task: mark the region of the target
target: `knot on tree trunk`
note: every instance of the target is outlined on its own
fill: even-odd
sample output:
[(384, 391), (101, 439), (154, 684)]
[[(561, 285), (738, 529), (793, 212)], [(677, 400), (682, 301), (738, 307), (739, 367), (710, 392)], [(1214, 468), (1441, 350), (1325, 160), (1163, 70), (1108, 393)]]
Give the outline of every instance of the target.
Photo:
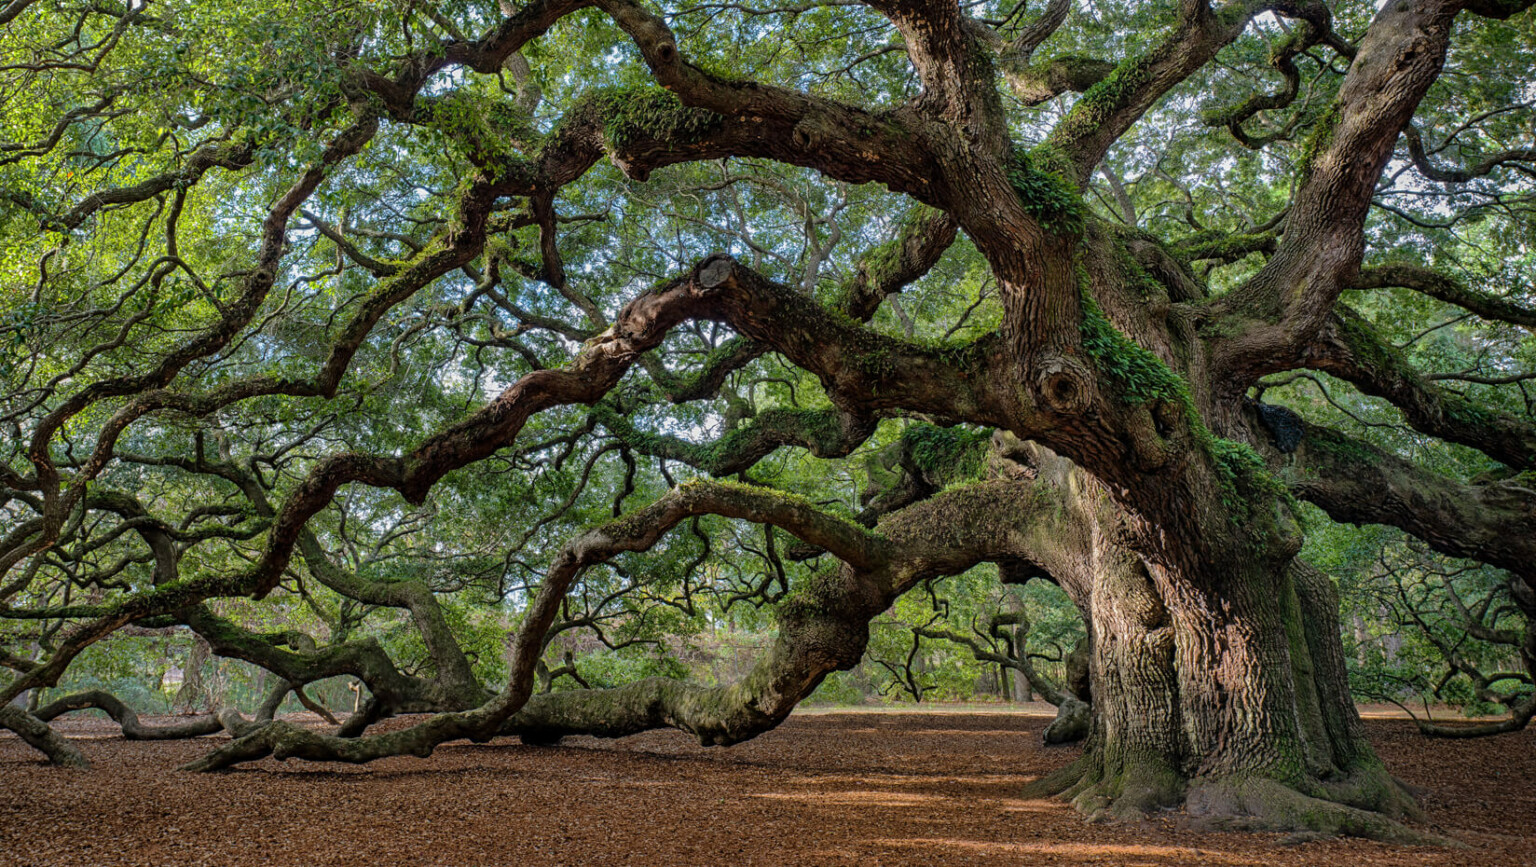
[(715, 289), (726, 283), (731, 277), (736, 264), (734, 258), (725, 254), (716, 254), (699, 265), (697, 272), (697, 283), (705, 289)]
[(1095, 379), (1089, 367), (1074, 357), (1054, 352), (1045, 352), (1038, 355), (1030, 370), (1030, 381), (1034, 397), (1043, 409), (1054, 413), (1068, 415), (1081, 415), (1092, 405), (1097, 392)]

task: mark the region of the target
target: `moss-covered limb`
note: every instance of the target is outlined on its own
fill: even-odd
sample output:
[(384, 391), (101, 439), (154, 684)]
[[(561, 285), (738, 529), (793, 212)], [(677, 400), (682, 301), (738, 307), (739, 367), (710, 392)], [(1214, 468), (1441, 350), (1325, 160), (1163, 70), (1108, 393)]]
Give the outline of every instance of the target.
[(1225, 263), (1235, 262), (1253, 253), (1272, 254), (1278, 246), (1279, 231), (1231, 234), (1216, 232), (1200, 233), (1193, 237), (1182, 239), (1171, 247), (1172, 254), (1187, 262), (1214, 261)]
[(65, 767), (85, 768), (90, 766), (89, 761), (76, 746), (53, 730), (49, 725), (16, 705), (7, 703), (0, 703), (0, 726), (10, 730), (47, 757), (50, 763)]
[(817, 375), (835, 404), (856, 415), (875, 415), (894, 408), (950, 419), (1036, 421), (1006, 395), (990, 387), (994, 376), (1016, 376), (1003, 370), (1009, 366), (998, 341), (989, 337), (967, 344), (929, 344), (884, 336), (826, 308), (792, 288), (774, 282), (727, 256), (713, 256), (699, 266), (699, 285), (713, 292), (719, 303), (710, 317), (725, 321), (745, 335), (771, 345), (796, 365)]
[(892, 239), (864, 253), (858, 260), (857, 273), (843, 287), (837, 306), (844, 314), (858, 321), (869, 321), (885, 298), (897, 293), (930, 271), (955, 240), (958, 222), (946, 212), (918, 204), (902, 218)]
[[(1163, 295), (1175, 303), (1203, 301), (1209, 297), (1209, 288), (1191, 269), (1188, 260), (1179, 257), (1169, 246), (1152, 236), (1137, 232), (1122, 234), (1123, 254), (1119, 255), (1121, 273), (1125, 282), (1143, 302), (1151, 302), (1154, 307)], [(1099, 229), (1103, 224), (1093, 224), (1093, 229)]]
[(1360, 290), (1394, 287), (1407, 288), (1469, 311), (1486, 320), (1517, 325), (1536, 332), (1536, 309), (1522, 305), (1510, 299), (1474, 289), (1462, 282), (1433, 269), (1407, 264), (1392, 263), (1361, 268), (1350, 288)]
[[(682, 59), (674, 36), (663, 19), (633, 0), (602, 0), (597, 4), (631, 37), (644, 56), (656, 85), (600, 94), (587, 101), (584, 109), (568, 114), (559, 133), (546, 142), (544, 152), (586, 150), (578, 140), (605, 141), (610, 160), (630, 177), (644, 180), (655, 168), (680, 162), (739, 156), (763, 157), (816, 170), (831, 178), (856, 183), (879, 181), (898, 191), (932, 201), (935, 164), (931, 154), (896, 113), (879, 113), (779, 86), (719, 78)], [(562, 172), (562, 183), (579, 175), (585, 168)], [(615, 109), (618, 114), (610, 131), (605, 109)], [(627, 101), (639, 105), (637, 111), (625, 107)]]
[(1082, 55), (1058, 55), (1047, 60), (1026, 65), (1001, 63), (1004, 79), (1016, 97), (1025, 105), (1037, 105), (1067, 92), (1083, 93), (1106, 78), (1116, 67), (1113, 63)]
[(598, 90), (590, 97), (603, 114), (605, 139), (611, 148), (621, 151), (644, 137), (675, 142), (680, 145), (701, 140), (721, 129), (725, 118), (710, 110), (686, 106), (674, 93), (658, 88)]
[[(1216, 474), (1213, 478), (1226, 501), (1241, 493), (1232, 488), (1232, 481), (1257, 477), (1251, 473), (1240, 475), (1228, 471), (1217, 440), (1206, 426), (1185, 379), (1173, 371), (1158, 355), (1127, 337), (1109, 320), (1092, 297), (1083, 292), (1083, 317), (1080, 322), (1081, 347), (1101, 377), (1101, 387), (1124, 407), (1122, 438), (1136, 469), (1151, 472), (1162, 468), (1182, 449), (1206, 453)], [(1098, 471), (1124, 469), (1115, 465), (1095, 467)]]
[(1345, 307), (1335, 316), (1331, 327), (1309, 358), (1306, 365), (1349, 382), (1368, 395), (1384, 398), (1398, 408), (1406, 421), (1418, 431), (1473, 448), (1517, 470), (1536, 468), (1536, 423), (1485, 406), (1478, 401), (1455, 393), (1430, 381), (1364, 319)]
[(751, 422), (728, 433), (715, 442), (698, 444), (670, 435), (659, 435), (637, 430), (623, 414), (599, 404), (595, 412), (602, 425), (636, 451), (686, 464), (717, 477), (729, 476), (748, 469), (781, 446), (794, 445), (806, 448), (812, 455), (822, 458), (845, 457), (874, 434), (876, 422), (834, 409), (818, 410), (771, 409), (758, 413)]
[(246, 630), (200, 605), (183, 611), (182, 620), (206, 640), (217, 655), (246, 661), (272, 672), (290, 684), (298, 686), (337, 675), (351, 675), (363, 681), (376, 698), (395, 712), (423, 712), (471, 707), (485, 700), (486, 691), (476, 683), (473, 690), (449, 688), (455, 686), (408, 676), (400, 672), (380, 645), (371, 638), (317, 648), (285, 649), (282, 644), (292, 644), (279, 635), (278, 640)]
[(979, 480), (985, 475), (992, 447), (992, 433), (990, 429), (973, 430), (960, 427), (944, 427), (923, 423), (915, 423), (903, 430), (899, 443), (899, 458), (902, 468), (936, 490), (952, 485)]
[(1099, 82), (1089, 88), (1051, 133), (1046, 142), (1067, 156), (1073, 180), (1082, 187), (1113, 144), (1160, 98), (1210, 60), (1245, 29), (1248, 21), (1265, 7), (1261, 2), (1232, 2), (1215, 12), (1203, 4), (1184, 5), (1170, 33), (1145, 53), (1123, 61)]
[(743, 742), (777, 726), (831, 671), (852, 668), (861, 659), (868, 637), (868, 621), (890, 603), (869, 576), (858, 575), (845, 567), (798, 586), (777, 612), (778, 630), (773, 644), (740, 680), (712, 688), (664, 678), (650, 678), (613, 689), (597, 690), (584, 689), (536, 696), (502, 728), (504, 734), (518, 734), (531, 743), (549, 743), (573, 734), (619, 737), (661, 727), (672, 727), (691, 733), (704, 745), (725, 745)]
[(1318, 505), (1337, 521), (1352, 523), (1378, 523), (1399, 527), (1447, 555), (1474, 559), (1516, 572), (1536, 587), (1536, 533), (1532, 529), (1536, 506), (1536, 493), (1515, 479), (1468, 485), (1425, 469), (1374, 446), (1328, 428), (1301, 421), (1303, 436), (1281, 476), (1297, 496)]
[(614, 545), (644, 544), (637, 548), (626, 547), (619, 550), (645, 550), (662, 533), (686, 518), (707, 514), (748, 520), (780, 527), (805, 542), (825, 549), (840, 559), (860, 569), (877, 569), (893, 557), (893, 547), (883, 536), (851, 521), (820, 510), (802, 498), (769, 489), (730, 482), (696, 481), (679, 486), (658, 501), (591, 533), (601, 534), (612, 539)]
[(145, 726), (134, 710), (112, 694), (101, 690), (91, 690), (59, 698), (35, 712), (36, 719), (46, 722), (66, 713), (86, 709), (97, 709), (106, 713), (120, 725), (124, 738), (131, 740), (161, 740), (190, 738), (218, 732), (224, 729), (217, 716), (212, 714), (165, 726)]
[[(904, 429), (900, 438), (866, 457), (867, 483), (860, 495), (861, 510), (856, 519), (859, 524), (873, 528), (884, 518), (933, 497), (948, 488), (972, 483), (987, 478), (1016, 478), (1029, 474), (1016, 466), (1006, 467), (1008, 459), (1000, 449), (995, 432), (954, 427), (948, 428), (922, 423), (914, 423)], [(794, 559), (805, 559), (814, 554), (797, 552)]]
[(756, 703), (757, 697), (741, 683), (718, 687), (705, 687), (682, 681), (652, 677), (611, 689), (586, 689), (536, 695), (502, 728), (502, 734), (522, 737), (525, 743), (552, 744), (567, 736), (584, 735), (608, 738), (621, 737), (669, 726), (688, 732), (707, 745), (725, 745), (745, 741), (776, 726), (782, 720), (762, 711)]

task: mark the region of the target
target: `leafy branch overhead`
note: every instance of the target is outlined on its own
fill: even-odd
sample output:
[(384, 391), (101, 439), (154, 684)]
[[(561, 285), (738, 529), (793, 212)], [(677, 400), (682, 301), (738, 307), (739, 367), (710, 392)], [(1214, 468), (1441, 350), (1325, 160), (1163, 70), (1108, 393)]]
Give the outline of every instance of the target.
[[(675, 726), (710, 744), (733, 744), (774, 727), (817, 689), (933, 693), (940, 651), (1002, 692), (1021, 682), (1059, 706), (1055, 738), (1087, 737), (1082, 760), (1034, 787), (1098, 818), (1130, 820), (1175, 805), (1209, 826), (1317, 831), (1421, 842), (1413, 800), (1366, 743), (1349, 685), (1365, 651), (1340, 639), (1339, 609), (1362, 610), (1352, 580), (1405, 587), (1404, 623), (1473, 636), (1488, 660), (1430, 641), (1446, 680), (1525, 726), (1536, 657), (1536, 411), (1532, 95), (1536, 24), (1523, 1), (934, 3), (896, 0), (768, 8), (610, 0), (244, 3), (15, 1), (0, 6), (0, 450), (0, 722), (61, 764), (89, 759), (48, 724), (70, 710), (103, 709), (132, 737), (235, 735), (192, 767), (221, 768), (262, 757), (361, 762), (510, 733), (537, 742)], [(264, 672), (252, 695), (221, 697), (185, 726), (158, 730), (110, 691), (53, 696), (120, 643), (153, 636)], [(326, 733), (276, 718), (288, 694), (308, 706), (340, 676), (359, 690), (353, 714)], [(1475, 562), (1493, 603), (1469, 609), (1457, 580), (1409, 583), (1408, 551), (1420, 563)], [(1017, 589), (1052, 584), (1058, 619), (1034, 628)], [(1339, 554), (1369, 537), (1387, 554), (1382, 569)], [(752, 650), (702, 673), (689, 663), (727, 646)], [(377, 722), (405, 712), (429, 716), (381, 734)]]

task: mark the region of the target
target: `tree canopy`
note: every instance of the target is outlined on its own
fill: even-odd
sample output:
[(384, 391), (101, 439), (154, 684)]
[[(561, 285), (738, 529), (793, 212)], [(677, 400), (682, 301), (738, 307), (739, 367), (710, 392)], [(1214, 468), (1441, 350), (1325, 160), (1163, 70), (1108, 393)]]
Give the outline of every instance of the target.
[[(192, 767), (211, 770), (266, 756), (359, 762), (511, 733), (533, 743), (673, 726), (720, 745), (759, 735), (875, 643), (893, 686), (920, 698), (925, 640), (1004, 669), (1062, 708), (1056, 737), (1088, 736), (1082, 760), (1039, 786), (1093, 815), (1129, 819), (1168, 805), (1224, 827), (1313, 829), (1411, 841), (1414, 803), (1365, 742), (1349, 687), (1364, 651), (1339, 637), (1339, 612), (1418, 629), (1417, 657), (1355, 673), (1506, 709), (1504, 731), (1536, 716), (1536, 289), (1536, 21), (1519, 0), (969, 2), (650, 3), (639, 0), (8, 1), (0, 15), (0, 664), (0, 720), (61, 763), (84, 760), (46, 721), (83, 706), (112, 712), (129, 736), (236, 735)], [(172, 732), (145, 727), (117, 696), (91, 691), (27, 710), (11, 700), (57, 683), (104, 638), (185, 635), (272, 675), (255, 721), (229, 709)], [(363, 683), (368, 700), (332, 735), (270, 718), (286, 694), (342, 674)], [(713, 682), (682, 677), (688, 641), (723, 624), (762, 635), (762, 651)], [(1055, 650), (1029, 649), (1031, 607), (1011, 587), (1056, 584), (1084, 624), (1044, 617)], [(403, 712), (431, 716), (379, 735), (372, 724)]]

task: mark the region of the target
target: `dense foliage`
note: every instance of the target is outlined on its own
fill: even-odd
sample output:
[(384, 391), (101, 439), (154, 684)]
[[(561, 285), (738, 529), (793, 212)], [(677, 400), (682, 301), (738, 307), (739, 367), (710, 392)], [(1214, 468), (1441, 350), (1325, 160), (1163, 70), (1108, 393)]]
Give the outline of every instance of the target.
[[(0, 6), (0, 647), (6, 724), (61, 760), (79, 756), (42, 723), (72, 708), (110, 708), (102, 689), (139, 712), (200, 711), (239, 737), (202, 768), (268, 755), (360, 761), (503, 732), (536, 742), (670, 725), (728, 744), (772, 727), (799, 701), (1047, 700), (1064, 708), (1054, 738), (1092, 733), (1081, 779), (1061, 782), (1086, 812), (1127, 816), (1182, 800), (1250, 827), (1317, 827), (1398, 839), (1411, 801), (1384, 779), (1329, 679), (1346, 671), (1355, 697), (1498, 716), (1475, 733), (1522, 728), (1536, 713), (1536, 218), (1536, 19), (1518, 2), (813, 3), (781, 7), (598, 0), (290, 0), (284, 3), (15, 0)], [(336, 737), (267, 722), (283, 700), (347, 717)], [(402, 735), (366, 736), (377, 719), (411, 711), (437, 715)], [(1269, 745), (1261, 762), (1219, 753), (1247, 737)]]

